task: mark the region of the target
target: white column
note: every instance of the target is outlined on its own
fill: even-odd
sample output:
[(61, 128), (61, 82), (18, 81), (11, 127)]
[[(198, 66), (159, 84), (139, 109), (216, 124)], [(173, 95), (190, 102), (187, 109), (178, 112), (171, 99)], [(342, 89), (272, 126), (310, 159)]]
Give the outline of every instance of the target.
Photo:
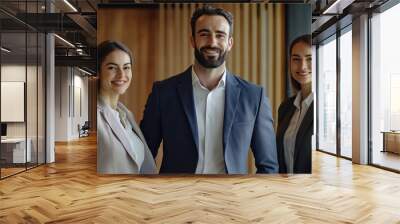
[[(46, 163), (51, 163), (55, 162), (55, 146), (54, 142), (55, 128), (55, 45), (54, 34), (50, 33), (46, 35), (46, 95)], [(54, 5), (50, 1), (46, 1), (46, 12), (54, 12)]]
[(46, 163), (51, 163), (55, 161), (55, 147), (54, 143), (55, 125), (55, 51), (54, 34), (46, 34), (46, 59), (47, 63), (46, 68), (46, 124)]

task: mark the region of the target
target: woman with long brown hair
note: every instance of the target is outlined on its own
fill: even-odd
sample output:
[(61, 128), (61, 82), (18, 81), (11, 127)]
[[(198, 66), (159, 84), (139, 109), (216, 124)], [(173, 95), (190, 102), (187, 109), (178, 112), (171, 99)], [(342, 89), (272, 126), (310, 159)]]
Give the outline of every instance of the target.
[(99, 94), (97, 110), (97, 142), (97, 172), (103, 174), (148, 174), (157, 173), (155, 163), (140, 129), (134, 119), (133, 115), (119, 100), (120, 95), (124, 94), (130, 85), (132, 78), (132, 55), (129, 49), (121, 43), (113, 41), (104, 41), (98, 47), (98, 63), (99, 85)]

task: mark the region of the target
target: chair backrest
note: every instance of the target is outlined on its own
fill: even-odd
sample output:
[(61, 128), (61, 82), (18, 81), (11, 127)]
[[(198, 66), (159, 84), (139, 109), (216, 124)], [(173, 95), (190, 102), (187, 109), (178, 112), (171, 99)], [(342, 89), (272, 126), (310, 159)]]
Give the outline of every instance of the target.
[(89, 129), (90, 127), (90, 125), (89, 121), (85, 121), (84, 126), (83, 124), (82, 129)]

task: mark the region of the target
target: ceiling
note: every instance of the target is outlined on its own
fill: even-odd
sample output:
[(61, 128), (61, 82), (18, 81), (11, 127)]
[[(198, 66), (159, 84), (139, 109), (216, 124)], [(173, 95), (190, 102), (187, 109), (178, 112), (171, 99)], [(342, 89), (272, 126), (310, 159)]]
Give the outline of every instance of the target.
[[(74, 0), (0, 0), (0, 27), (2, 31), (1, 41), (2, 45), (13, 51), (6, 55), (10, 60), (13, 58), (23, 58), (27, 56), (29, 58), (38, 50), (36, 40), (32, 40), (31, 34), (26, 40), (24, 32), (52, 32), (76, 46), (72, 47), (59, 38), (55, 38), (56, 52), (56, 61), (59, 65), (68, 64), (68, 62), (78, 63), (81, 61), (86, 65), (92, 63), (91, 69), (95, 69), (96, 53), (97, 7), (99, 3), (108, 4), (118, 4), (162, 2), (168, 1), (165, 0)], [(313, 15), (312, 24), (312, 31), (313, 37), (322, 36), (340, 20), (346, 16), (354, 16), (361, 12), (379, 6), (388, 0), (285, 0), (266, 0), (265, 2), (294, 3), (308, 3), (312, 5), (312, 11)], [(260, 0), (254, 0), (254, 2), (260, 2)]]

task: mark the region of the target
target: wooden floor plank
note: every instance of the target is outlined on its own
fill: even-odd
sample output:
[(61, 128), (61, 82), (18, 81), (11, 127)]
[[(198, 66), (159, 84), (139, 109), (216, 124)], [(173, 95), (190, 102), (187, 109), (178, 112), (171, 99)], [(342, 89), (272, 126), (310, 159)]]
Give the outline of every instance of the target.
[(56, 144), (56, 163), (42, 166), (0, 181), (0, 223), (400, 223), (400, 175), (373, 167), (353, 164), (349, 161), (318, 152), (313, 152), (313, 175), (303, 175), (195, 176), (182, 175), (174, 176), (96, 175), (96, 138), (90, 137), (73, 142)]

